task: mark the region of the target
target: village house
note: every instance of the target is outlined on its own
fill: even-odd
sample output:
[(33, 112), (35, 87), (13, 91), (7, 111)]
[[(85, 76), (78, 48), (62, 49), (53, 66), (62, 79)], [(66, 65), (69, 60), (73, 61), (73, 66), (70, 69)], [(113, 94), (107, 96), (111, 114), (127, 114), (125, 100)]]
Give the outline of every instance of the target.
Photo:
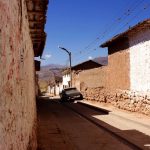
[(68, 68), (66, 69), (62, 72), (63, 76), (62, 79), (63, 77), (62, 82), (63, 89), (68, 88), (71, 86), (71, 81), (70, 70)]
[[(86, 71), (89, 70), (96, 68), (102, 67), (103, 66), (99, 63), (93, 60), (88, 60), (84, 62), (83, 62), (72, 67), (72, 83), (73, 87), (76, 87), (80, 92), (81, 88), (81, 84), (86, 82), (86, 85), (88, 81), (92, 81), (87, 78), (93, 78), (93, 75), (88, 76), (87, 74), (86, 76)], [(89, 82), (89, 84), (92, 84), (92, 82)]]
[[(91, 87), (87, 86), (85, 81), (85, 87), (83, 90), (85, 97), (89, 100), (94, 100), (100, 102), (113, 104), (116, 107), (130, 111), (136, 112), (140, 112), (149, 115), (150, 113), (150, 80), (149, 76), (150, 72), (150, 19), (144, 21), (139, 23), (133, 27), (122, 33), (114, 37), (108, 41), (101, 45), (101, 47), (108, 47), (108, 67), (103, 67), (100, 71), (95, 69), (94, 71), (97, 72), (97, 76), (101, 77), (95, 82), (95, 79), (90, 81), (95, 83), (99, 82), (99, 86)], [(92, 70), (89, 75), (93, 73)]]
[[(97, 62), (93, 60), (90, 60), (83, 62), (74, 66), (71, 68), (72, 72), (71, 71), (72, 75), (72, 86), (78, 88), (76, 89), (80, 90), (80, 85), (83, 81), (84, 83), (84, 75), (79, 76), (80, 73), (90, 69), (101, 67), (102, 65)], [(52, 85), (50, 85), (48, 87), (47, 93), (51, 95), (51, 96), (55, 96), (59, 95), (59, 94), (63, 89), (68, 88), (71, 86), (71, 80), (70, 73), (70, 69), (66, 68), (68, 69), (63, 70), (62, 75), (63, 73), (62, 80), (60, 79), (54, 82), (56, 83)], [(92, 76), (88, 76), (89, 78)]]
[[(24, 0), (26, 1), (18, 0), (0, 0), (0, 19), (1, 17), (0, 26), (0, 67), (1, 71), (0, 76), (0, 113), (0, 150), (26, 150), (28, 149), (33, 150), (37, 149), (36, 128), (37, 121), (36, 114), (36, 105), (35, 74), (35, 70), (34, 57), (42, 56), (46, 38), (46, 34), (44, 31), (44, 27), (46, 20), (46, 15), (48, 0)], [(35, 69), (40, 69), (39, 62)]]
[(48, 86), (48, 90), (47, 91), (50, 96), (58, 96), (59, 94), (62, 90), (63, 89), (62, 78), (58, 78), (55, 80), (55, 84), (51, 85)]

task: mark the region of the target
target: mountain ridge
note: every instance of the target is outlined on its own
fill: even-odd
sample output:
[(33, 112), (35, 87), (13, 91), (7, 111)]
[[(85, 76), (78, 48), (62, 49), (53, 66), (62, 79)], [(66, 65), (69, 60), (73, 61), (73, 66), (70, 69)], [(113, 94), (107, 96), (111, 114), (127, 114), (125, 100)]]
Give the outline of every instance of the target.
[[(39, 78), (39, 84), (44, 83), (48, 85), (54, 85), (57, 79), (58, 80), (62, 80), (62, 70), (66, 68), (67, 67), (59, 64), (47, 64), (49, 65), (41, 66), (41, 69), (38, 73), (37, 71)], [(97, 57), (91, 60), (95, 60), (94, 61), (105, 66), (108, 64), (108, 57)]]

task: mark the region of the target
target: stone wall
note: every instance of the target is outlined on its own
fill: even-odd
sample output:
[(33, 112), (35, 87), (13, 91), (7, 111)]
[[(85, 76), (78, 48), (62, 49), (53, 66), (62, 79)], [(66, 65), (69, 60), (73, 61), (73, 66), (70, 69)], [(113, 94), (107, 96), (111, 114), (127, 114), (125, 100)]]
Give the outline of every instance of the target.
[(0, 0), (0, 61), (0, 71), (1, 69), (0, 78), (0, 138), (0, 150), (17, 150), (36, 149), (36, 115), (35, 92), (35, 81), (34, 74), (35, 76), (33, 56), (34, 57), (32, 44), (29, 33), (29, 29), (26, 5), (26, 0)]
[(146, 115), (150, 115), (150, 93), (144, 93), (135, 91), (123, 90), (118, 90), (110, 91), (110, 89), (107, 89), (103, 87), (91, 88), (85, 87), (82, 89), (82, 93), (85, 99), (89, 101), (96, 101), (100, 103), (105, 103), (110, 104), (120, 109), (121, 109), (133, 112), (137, 112), (142, 113)]

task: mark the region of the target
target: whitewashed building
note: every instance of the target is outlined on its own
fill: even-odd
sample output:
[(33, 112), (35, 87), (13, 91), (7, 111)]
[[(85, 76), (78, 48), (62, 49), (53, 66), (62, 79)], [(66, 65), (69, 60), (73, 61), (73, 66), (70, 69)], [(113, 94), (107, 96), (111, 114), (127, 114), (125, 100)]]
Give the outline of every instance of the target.
[(63, 88), (69, 88), (71, 83), (71, 78), (69, 70), (65, 70), (63, 73), (63, 83), (62, 81)]
[[(112, 69), (109, 69), (109, 73), (111, 77), (108, 78), (112, 79), (112, 83), (116, 82), (119, 86), (117, 86), (118, 89), (123, 88), (121, 89), (126, 89), (138, 91), (150, 91), (150, 19), (148, 19), (144, 21), (139, 23), (133, 27), (126, 31), (114, 37), (108, 41), (101, 45), (101, 47), (108, 47), (109, 58), (108, 67), (112, 65)], [(120, 80), (120, 85), (118, 83)], [(113, 75), (114, 73), (114, 77), (113, 79)], [(122, 86), (125, 85), (127, 86)]]
[(57, 84), (53, 86), (48, 86), (48, 90), (47, 91), (49, 95), (50, 93), (50, 96), (58, 96), (61, 91), (62, 91), (63, 87), (63, 86), (62, 82), (57, 82), (59, 83), (55, 83)]

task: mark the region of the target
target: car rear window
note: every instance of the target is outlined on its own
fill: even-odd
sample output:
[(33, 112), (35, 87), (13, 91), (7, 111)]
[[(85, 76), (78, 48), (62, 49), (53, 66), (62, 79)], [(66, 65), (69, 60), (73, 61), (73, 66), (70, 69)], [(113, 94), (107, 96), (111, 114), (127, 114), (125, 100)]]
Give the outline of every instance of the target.
[(64, 90), (66, 91), (66, 94), (77, 93), (79, 91), (75, 88), (71, 89)]
[(75, 88), (67, 88), (69, 89), (65, 89), (65, 91), (76, 90), (78, 89)]

